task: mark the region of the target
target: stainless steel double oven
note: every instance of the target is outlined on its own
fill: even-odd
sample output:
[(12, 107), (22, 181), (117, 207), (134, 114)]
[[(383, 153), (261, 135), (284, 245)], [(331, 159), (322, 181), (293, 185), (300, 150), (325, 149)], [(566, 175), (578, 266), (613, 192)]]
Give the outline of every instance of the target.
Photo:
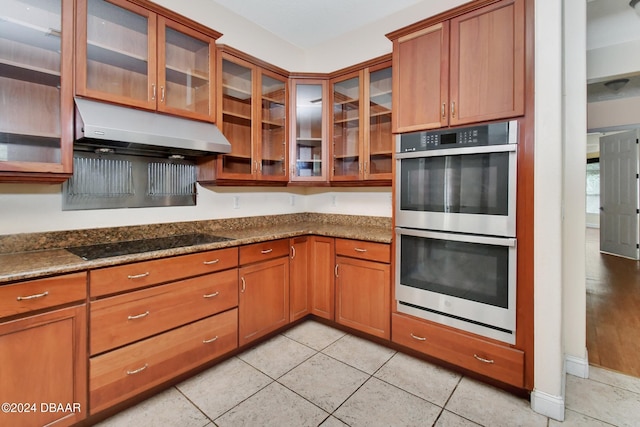
[(515, 343), (516, 302), (516, 195), (518, 128), (516, 120), (462, 128), (397, 135), (396, 145), (396, 287), (397, 311), (409, 314), (510, 343)]

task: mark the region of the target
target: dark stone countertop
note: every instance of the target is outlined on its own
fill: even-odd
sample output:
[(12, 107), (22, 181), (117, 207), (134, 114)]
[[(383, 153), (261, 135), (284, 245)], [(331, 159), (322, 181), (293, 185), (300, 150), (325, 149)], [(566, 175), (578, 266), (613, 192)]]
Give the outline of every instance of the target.
[[(373, 217), (305, 213), (244, 218), (109, 228), (0, 236), (0, 285), (16, 281), (87, 270), (97, 268), (179, 255), (304, 235), (314, 235), (361, 240), (390, 244), (392, 237), (391, 218)], [(63, 248), (68, 247), (176, 235), (196, 232), (224, 236), (234, 240), (98, 259), (86, 261)]]

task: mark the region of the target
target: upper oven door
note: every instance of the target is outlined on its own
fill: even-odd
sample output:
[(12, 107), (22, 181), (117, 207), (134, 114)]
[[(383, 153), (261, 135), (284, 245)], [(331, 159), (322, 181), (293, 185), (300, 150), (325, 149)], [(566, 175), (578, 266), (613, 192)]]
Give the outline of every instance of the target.
[(397, 181), (396, 202), (396, 226), (403, 227), (513, 237), (515, 236), (516, 182), (517, 144), (457, 148), (396, 154), (396, 177)]

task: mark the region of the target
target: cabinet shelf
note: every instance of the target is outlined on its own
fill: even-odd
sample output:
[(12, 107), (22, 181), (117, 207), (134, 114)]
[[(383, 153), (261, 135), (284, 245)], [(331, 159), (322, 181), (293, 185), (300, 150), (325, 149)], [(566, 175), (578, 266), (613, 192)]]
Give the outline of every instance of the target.
[(60, 87), (60, 71), (30, 65), (7, 60), (0, 58), (0, 76), (11, 79), (18, 80), (55, 87)]
[(251, 120), (251, 116), (235, 112), (225, 111), (223, 111), (223, 114), (227, 116), (233, 117), (239, 119), (245, 120), (250, 122)]
[(168, 82), (176, 83), (182, 86), (193, 88), (197, 88), (209, 83), (209, 77), (205, 72), (194, 70), (190, 71), (181, 69), (177, 67), (166, 65), (166, 78)]
[(51, 51), (57, 52), (61, 49), (60, 37), (61, 31), (58, 29), (44, 27), (24, 22), (8, 17), (2, 17), (0, 20), (0, 38), (14, 41), (23, 44)]
[(284, 128), (284, 120), (280, 120), (280, 121), (276, 120), (272, 120), (262, 119), (263, 129), (268, 129), (270, 130), (280, 128)]
[(353, 117), (351, 118), (339, 118), (341, 119), (335, 118), (333, 119), (334, 124), (345, 124), (352, 125), (357, 127), (359, 124), (359, 117)]
[(125, 51), (108, 46), (101, 43), (89, 40), (87, 43), (87, 59), (91, 61), (95, 61), (140, 74), (147, 74), (148, 68), (148, 62), (146, 57), (138, 55)]
[(223, 85), (223, 95), (233, 98), (241, 100), (251, 100), (252, 95), (250, 90), (248, 91), (241, 88), (236, 87), (229, 85)]

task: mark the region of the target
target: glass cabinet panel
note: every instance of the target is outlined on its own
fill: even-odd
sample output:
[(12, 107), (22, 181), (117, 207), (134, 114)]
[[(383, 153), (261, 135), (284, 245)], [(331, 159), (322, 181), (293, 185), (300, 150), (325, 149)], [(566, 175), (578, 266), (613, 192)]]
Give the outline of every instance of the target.
[(286, 178), (286, 84), (286, 80), (280, 79), (263, 74), (261, 76), (261, 163), (260, 170), (262, 177), (279, 177)]
[(354, 77), (342, 81), (333, 83), (332, 87), (333, 111), (333, 177), (349, 176), (359, 177), (361, 169), (360, 146), (360, 77)]
[(325, 87), (324, 83), (295, 83), (295, 140), (293, 144), (292, 153), (294, 160), (292, 175), (292, 180), (304, 181), (309, 180), (319, 180), (326, 179), (326, 171), (324, 165), (325, 156), (324, 147), (325, 127), (323, 117), (323, 106)]
[(252, 68), (243, 66), (227, 59), (222, 59), (222, 132), (231, 143), (232, 149), (231, 153), (222, 156), (222, 173), (234, 175), (252, 175), (254, 170), (252, 158), (252, 111), (253, 99), (252, 95), (253, 81), (253, 75)]
[(392, 102), (392, 71), (391, 66), (369, 73), (369, 150), (368, 157), (365, 161), (365, 178), (374, 178), (382, 174), (386, 174), (383, 178), (391, 178), (392, 168), (392, 162), (393, 140), (391, 120)]
[[(70, 120), (66, 105), (72, 101), (71, 94), (65, 88), (71, 88), (71, 69), (65, 69), (66, 77), (62, 79), (61, 53), (72, 55), (63, 44), (63, 40), (72, 40), (72, 25), (62, 29), (63, 5), (68, 17), (72, 11), (72, 2), (65, 0), (5, 0), (0, 11), (0, 171), (15, 170), (11, 162), (22, 162), (56, 164), (56, 166), (41, 166), (48, 172), (63, 172), (61, 163), (67, 158), (63, 151), (64, 139), (69, 140), (70, 136), (61, 127), (63, 118)], [(20, 166), (19, 170), (30, 172), (40, 172), (37, 166)]]
[[(156, 41), (154, 34), (151, 38), (148, 29), (155, 24), (156, 16), (140, 8), (133, 11), (134, 5), (127, 4), (127, 9), (102, 0), (87, 0), (86, 33), (86, 70), (79, 70), (79, 73), (86, 73), (84, 84), (80, 83), (80, 91), (86, 88), (87, 94), (100, 95), (99, 97), (110, 100), (155, 108), (155, 100), (158, 91), (155, 80), (156, 65), (150, 62), (150, 58), (155, 61), (155, 46), (149, 46)], [(83, 40), (79, 36), (80, 44)]]
[(165, 50), (159, 57), (165, 61), (161, 64), (159, 80), (160, 89), (158, 109), (170, 111), (179, 110), (194, 118), (213, 119), (211, 93), (212, 95), (211, 68), (213, 52), (211, 48), (213, 41), (183, 26), (160, 17), (158, 19), (161, 36), (159, 40), (160, 48)]

